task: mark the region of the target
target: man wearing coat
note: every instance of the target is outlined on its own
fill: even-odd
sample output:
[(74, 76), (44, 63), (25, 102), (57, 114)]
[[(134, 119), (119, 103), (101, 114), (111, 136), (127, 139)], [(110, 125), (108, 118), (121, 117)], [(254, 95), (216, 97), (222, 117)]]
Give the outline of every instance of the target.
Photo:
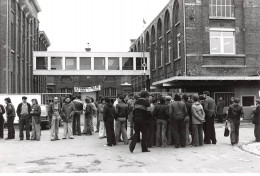
[(23, 129), (25, 125), (26, 129), (26, 140), (30, 140), (30, 125), (29, 127), (30, 118), (31, 106), (28, 102), (27, 104), (27, 98), (28, 97), (24, 96), (22, 98), (22, 103), (19, 104), (17, 108), (17, 114), (19, 118), (19, 126), (20, 132), (19, 137), (20, 135), (20, 140), (23, 140), (24, 138)]
[(0, 139), (3, 139), (4, 133), (4, 121), (3, 114), (5, 114), (5, 110), (3, 106), (3, 105), (0, 104)]

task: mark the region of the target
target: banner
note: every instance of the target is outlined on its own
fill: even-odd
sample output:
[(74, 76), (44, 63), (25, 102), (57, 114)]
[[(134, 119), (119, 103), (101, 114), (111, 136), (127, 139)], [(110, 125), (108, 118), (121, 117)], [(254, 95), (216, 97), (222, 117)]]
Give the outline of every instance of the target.
[(101, 89), (101, 85), (97, 85), (99, 86), (85, 87), (74, 87), (74, 92), (89, 92), (100, 91)]

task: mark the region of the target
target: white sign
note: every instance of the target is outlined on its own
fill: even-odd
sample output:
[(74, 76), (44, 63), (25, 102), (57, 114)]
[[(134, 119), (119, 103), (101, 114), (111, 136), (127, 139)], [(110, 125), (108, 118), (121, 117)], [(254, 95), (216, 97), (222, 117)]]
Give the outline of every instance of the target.
[(89, 92), (100, 91), (101, 90), (101, 86), (99, 84), (98, 86), (86, 87), (74, 87), (74, 92)]

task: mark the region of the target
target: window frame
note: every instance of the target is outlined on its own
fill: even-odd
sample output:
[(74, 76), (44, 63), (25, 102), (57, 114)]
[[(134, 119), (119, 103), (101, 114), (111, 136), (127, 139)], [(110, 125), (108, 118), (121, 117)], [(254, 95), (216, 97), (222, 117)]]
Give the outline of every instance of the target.
[[(256, 106), (256, 105), (255, 101), (256, 97), (255, 95), (242, 95), (241, 98), (241, 103), (240, 103), (242, 107), (249, 107)], [(253, 101), (253, 105), (249, 106), (245, 106), (243, 103), (243, 98), (246, 97), (253, 97), (254, 98)]]
[[(211, 30), (210, 28), (209, 35), (209, 46), (211, 42), (211, 38), (219, 38), (220, 40), (220, 53), (212, 53), (211, 50), (211, 45), (210, 48), (210, 54), (214, 55), (218, 54), (223, 55), (232, 55), (236, 54), (236, 42), (235, 33), (235, 29), (223, 28), (212, 28)], [(224, 43), (224, 39), (233, 39), (233, 53), (225, 53), (224, 50), (225, 50)], [(211, 36), (210, 32), (219, 32), (222, 34), (219, 36)], [(224, 36), (223, 33), (225, 32), (233, 32), (233, 37), (229, 36)]]
[[(232, 0), (225, 0), (225, 4), (224, 5), (222, 4), (223, 0), (215, 0), (216, 2), (216, 4), (213, 4), (213, 0), (210, 0), (209, 3), (209, 17), (214, 18), (235, 18), (235, 10), (234, 1)], [(227, 16), (227, 8), (229, 8), (230, 14), (230, 16)], [(219, 9), (220, 7), (221, 11), (220, 15), (218, 15), (218, 7)], [(227, 6), (227, 1), (230, 1), (230, 4), (228, 5)], [(223, 7), (225, 11), (224, 13), (225, 13), (223, 16)], [(214, 14), (213, 12), (214, 8), (216, 8), (214, 12), (216, 13)], [(217, 2), (220, 1), (220, 4)]]
[(181, 57), (181, 38), (180, 34), (181, 33), (177, 34), (176, 41), (177, 47), (176, 48), (177, 50), (176, 55), (177, 53), (177, 58), (176, 59), (182, 58)]

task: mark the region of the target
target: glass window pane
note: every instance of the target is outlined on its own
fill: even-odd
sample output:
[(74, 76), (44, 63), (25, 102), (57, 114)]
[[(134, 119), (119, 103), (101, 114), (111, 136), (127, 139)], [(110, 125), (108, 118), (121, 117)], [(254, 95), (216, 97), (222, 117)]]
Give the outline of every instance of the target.
[(147, 70), (147, 66), (145, 68), (141, 65), (144, 63), (146, 63), (146, 66), (147, 64), (147, 58), (136, 58), (136, 70), (145, 70), (143, 69)]
[(62, 70), (62, 57), (51, 57), (51, 70)]
[(213, 0), (213, 4), (216, 5), (216, 0)]
[(234, 6), (231, 6), (231, 17), (234, 17)]
[(217, 5), (221, 5), (222, 0), (217, 0)]
[(232, 38), (228, 38), (224, 39), (224, 53), (234, 53), (234, 39)]
[(243, 96), (242, 99), (242, 106), (254, 106), (254, 101), (255, 103), (254, 96)]
[(221, 6), (217, 6), (217, 16), (221, 16)]
[(105, 58), (103, 57), (95, 57), (94, 60), (94, 70), (105, 70)]
[(76, 57), (66, 57), (65, 60), (65, 70), (76, 70), (77, 68), (77, 64)]
[(225, 17), (226, 17), (225, 10), (225, 6), (222, 6), (222, 15), (220, 16)]
[(47, 70), (48, 68), (48, 57), (36, 57), (36, 70)]
[(210, 38), (210, 53), (212, 54), (221, 53), (221, 49), (220, 46), (221, 46), (220, 42), (220, 38)]
[(222, 5), (225, 5), (225, 0), (222, 0)]
[(125, 70), (133, 70), (133, 58), (131, 58), (123, 57), (122, 60), (122, 69)]
[(221, 36), (221, 32), (212, 31), (211, 33), (210, 31), (210, 36), (212, 37), (217, 36)]
[(108, 70), (119, 70), (119, 58), (117, 57), (109, 57), (108, 60)]
[(231, 17), (231, 15), (230, 6), (226, 6), (226, 17)]
[(222, 35), (225, 36), (229, 36), (233, 37), (234, 32), (222, 32)]
[(216, 6), (214, 4), (212, 7), (212, 16), (217, 16)]
[(89, 57), (80, 57), (80, 70), (91, 70), (91, 58)]
[(226, 5), (231, 5), (231, 0), (226, 0)]

